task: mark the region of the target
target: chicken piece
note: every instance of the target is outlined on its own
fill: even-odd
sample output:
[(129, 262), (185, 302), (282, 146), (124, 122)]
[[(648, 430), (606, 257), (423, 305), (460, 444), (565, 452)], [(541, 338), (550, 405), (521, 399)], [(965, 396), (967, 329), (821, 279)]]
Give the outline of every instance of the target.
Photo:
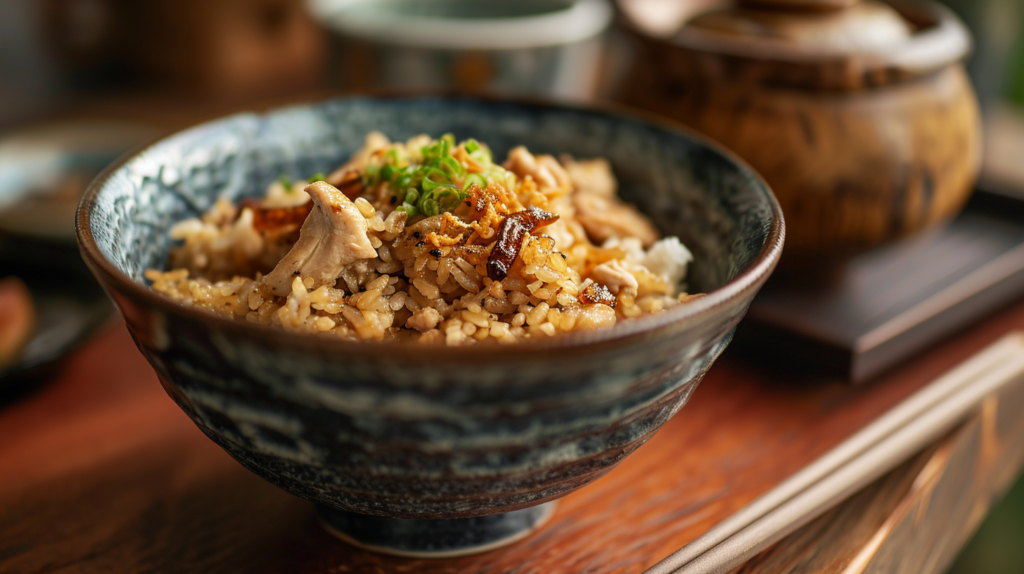
[(444, 215), (438, 215), (425, 218), (405, 228), (404, 234), (397, 237), (391, 246), (391, 251), (393, 256), (402, 260), (407, 259), (416, 255), (415, 251), (417, 247), (424, 247), (426, 238), (432, 233), (439, 232), (444, 221)]
[(590, 239), (597, 244), (602, 244), (609, 239), (635, 237), (647, 248), (660, 238), (660, 233), (649, 220), (633, 206), (622, 202), (614, 197), (606, 197), (596, 193), (582, 193), (578, 192), (573, 194), (573, 201), (577, 211), (577, 219), (582, 225)]
[(618, 294), (621, 288), (626, 287), (630, 288), (635, 292), (639, 286), (638, 280), (622, 261), (618, 260), (611, 260), (596, 266), (591, 273), (589, 277), (596, 282), (605, 286), (613, 293)]
[[(651, 295), (666, 295), (674, 297), (678, 294), (687, 270), (687, 266), (693, 259), (692, 255), (676, 236), (659, 239), (646, 252), (636, 238), (612, 239), (601, 246), (605, 249), (617, 249), (625, 252), (625, 257), (621, 262), (622, 267), (631, 273), (638, 283), (636, 289), (638, 296)], [(591, 273), (597, 272), (596, 267)]]
[(567, 156), (562, 156), (562, 162), (569, 177), (577, 193), (592, 193), (608, 198), (617, 198), (617, 183), (609, 163), (604, 159), (596, 159), (579, 161)]
[(616, 312), (613, 307), (602, 303), (597, 303), (593, 304), (585, 304), (580, 306), (575, 325), (575, 330), (594, 330), (608, 328), (614, 325), (617, 319)]
[(547, 210), (559, 216), (559, 220), (554, 222), (546, 228), (545, 234), (551, 236), (555, 241), (557, 251), (566, 251), (578, 243), (589, 244), (589, 240), (585, 231), (581, 225), (576, 219), (576, 210), (570, 196), (562, 196), (549, 202)]
[(333, 285), (340, 275), (344, 267), (359, 260), (373, 258), (378, 255), (367, 237), (367, 222), (353, 202), (340, 191), (326, 182), (320, 181), (309, 185), (305, 189), (315, 205), (301, 227), (299, 240), (263, 281), (277, 296), (288, 296), (294, 277), (312, 277), (314, 289), (323, 285)]
[(406, 321), (406, 327), (415, 329), (423, 333), (435, 328), (442, 319), (442, 317), (436, 309), (430, 307), (426, 307), (418, 310)]
[(0, 368), (14, 363), (17, 359), (23, 346), (30, 338), (34, 329), (35, 319), (35, 313), (31, 295), (23, 282), (15, 276), (0, 280)]
[(565, 170), (571, 180), (574, 190), (572, 197), (573, 204), (577, 211), (577, 219), (593, 242), (602, 245), (607, 239), (637, 237), (645, 247), (652, 245), (661, 235), (649, 220), (634, 207), (619, 200), (617, 193), (617, 183), (608, 162), (603, 159), (577, 161), (569, 157), (564, 157)]
[(529, 175), (536, 184), (538, 190), (546, 195), (553, 196), (568, 193), (572, 190), (572, 182), (568, 174), (563, 167), (553, 156), (547, 155), (534, 156), (523, 146), (518, 146), (509, 152), (508, 158), (502, 166), (522, 179)]

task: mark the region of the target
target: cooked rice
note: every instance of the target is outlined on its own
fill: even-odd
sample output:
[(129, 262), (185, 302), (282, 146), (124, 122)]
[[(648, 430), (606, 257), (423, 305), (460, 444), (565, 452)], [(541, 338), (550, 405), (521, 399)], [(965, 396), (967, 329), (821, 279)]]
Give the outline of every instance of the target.
[[(413, 339), (453, 345), (489, 341), (511, 343), (524, 338), (552, 336), (571, 331), (606, 328), (621, 320), (658, 312), (693, 298), (681, 289), (691, 255), (676, 237), (661, 238), (647, 219), (617, 198), (615, 181), (605, 160), (577, 161), (530, 154), (524, 147), (514, 149), (503, 167), (491, 163), (485, 145), (465, 142), (449, 149), (466, 174), (481, 174), (487, 185), (483, 188), (452, 180), (461, 189), (458, 206), (446, 212), (420, 200), (424, 210), (398, 198), (389, 181), (375, 176), (386, 163), (417, 165), (436, 141), (422, 135), (404, 143), (392, 143), (376, 131), (368, 136), (365, 148), (326, 180), (350, 198), (366, 225), (366, 236), (377, 257), (347, 263), (334, 280), (318, 285), (313, 275), (296, 274), (285, 297), (276, 295), (266, 278), (283, 260), (309, 225), (304, 218), (311, 212), (308, 182), (273, 182), (263, 199), (235, 205), (221, 199), (201, 218), (179, 222), (171, 231), (171, 237), (182, 242), (171, 251), (170, 271), (147, 270), (153, 289), (185, 304), (256, 323), (276, 325), (290, 332), (306, 332), (359, 340)], [(558, 220), (525, 235), (517, 257), (499, 281), (488, 264), (507, 216), (535, 207), (558, 216)]]

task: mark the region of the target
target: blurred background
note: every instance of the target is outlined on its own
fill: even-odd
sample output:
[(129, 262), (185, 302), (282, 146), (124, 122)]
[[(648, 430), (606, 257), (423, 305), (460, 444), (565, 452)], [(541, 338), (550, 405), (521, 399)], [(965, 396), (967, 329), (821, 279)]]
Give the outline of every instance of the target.
[[(79, 195), (100, 169), (125, 151), (162, 134), (227, 112), (330, 91), (387, 88), (455, 88), (542, 96), (579, 101), (615, 100), (643, 106), (647, 100), (636, 92), (638, 74), (646, 66), (663, 81), (660, 94), (686, 94), (686, 86), (674, 86), (670, 71), (653, 66), (650, 51), (660, 41), (671, 42), (688, 19), (724, 3), (710, 0), (227, 0), (0, 0), (0, 280), (17, 268), (13, 254), (39, 249), (54, 260), (74, 259), (73, 216)], [(946, 0), (973, 34), (974, 50), (965, 64), (982, 113), (981, 186), (1009, 195), (1024, 196), (1024, 0)], [(1024, 573), (1024, 482), (997, 508), (955, 565), (953, 572)], [(880, 42), (871, 53), (885, 53), (884, 24), (874, 23), (841, 42), (847, 29), (836, 27), (817, 49), (857, 50), (860, 41)], [(41, 365), (74, 345), (71, 339), (39, 350), (41, 359), (4, 366), (0, 348), (0, 377)], [(83, 337), (107, 316), (92, 303), (84, 305), (78, 330)], [(30, 288), (46, 290), (46, 276), (29, 280)], [(650, 107), (667, 114), (667, 108), (652, 101)], [(795, 29), (784, 23), (769, 31)]]

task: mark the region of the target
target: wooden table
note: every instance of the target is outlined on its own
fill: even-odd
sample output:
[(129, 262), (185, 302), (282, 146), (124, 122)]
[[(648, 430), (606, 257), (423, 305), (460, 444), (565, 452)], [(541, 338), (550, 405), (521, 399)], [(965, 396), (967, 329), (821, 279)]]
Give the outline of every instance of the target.
[[(432, 561), (389, 558), (354, 549), (328, 535), (315, 523), (312, 505), (286, 494), (248, 472), (212, 443), (168, 399), (121, 324), (115, 325), (71, 357), (62, 375), (33, 394), (0, 409), (0, 573), (143, 572), (238, 572), (343, 573), (347, 572), (526, 573), (671, 572), (803, 572), (941, 572), (981, 520), (991, 501), (1014, 481), (1024, 459), (1024, 377), (1016, 377), (958, 419), (956, 428), (902, 459), (895, 468), (838, 505), (819, 503), (802, 519), (761, 535), (733, 558), (753, 557), (739, 566), (724, 561), (657, 564), (710, 530), (714, 533), (757, 497), (777, 492), (780, 484), (960, 363), (1011, 331), (1024, 329), (1024, 303), (1014, 304), (872, 384), (854, 388), (835, 380), (795, 380), (743, 362), (739, 353), (727, 350), (685, 408), (649, 442), (607, 476), (559, 501), (554, 518), (542, 531), (511, 547), (475, 557)], [(743, 537), (735, 534), (701, 555), (710, 556)], [(776, 540), (816, 515), (815, 521)]]

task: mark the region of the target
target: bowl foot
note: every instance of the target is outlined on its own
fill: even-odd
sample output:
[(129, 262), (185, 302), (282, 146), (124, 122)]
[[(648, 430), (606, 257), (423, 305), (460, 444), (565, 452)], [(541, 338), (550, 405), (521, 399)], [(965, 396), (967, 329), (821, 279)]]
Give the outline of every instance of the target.
[(317, 506), (319, 521), (329, 532), (350, 544), (379, 553), (414, 558), (448, 558), (482, 553), (497, 549), (521, 540), (544, 525), (553, 514), (555, 502), (551, 501), (537, 506), (499, 514), (478, 517), (446, 520), (436, 519), (400, 519), (360, 514)]

